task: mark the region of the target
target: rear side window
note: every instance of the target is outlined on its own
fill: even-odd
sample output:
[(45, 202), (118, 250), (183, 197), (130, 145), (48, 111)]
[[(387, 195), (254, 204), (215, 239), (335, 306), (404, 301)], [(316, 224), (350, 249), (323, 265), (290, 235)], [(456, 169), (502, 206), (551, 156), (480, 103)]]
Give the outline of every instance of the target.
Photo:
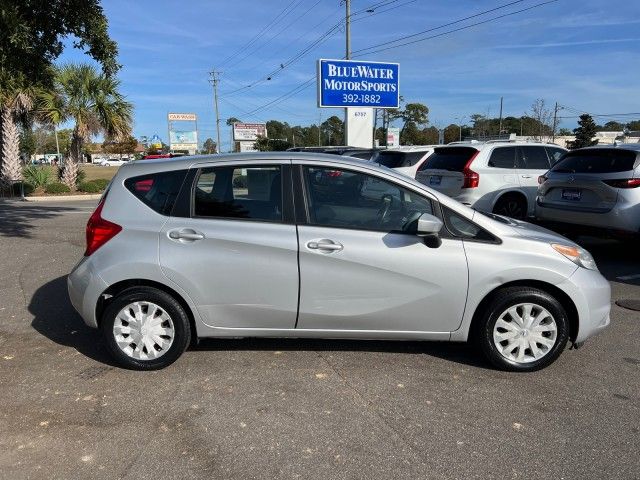
[(488, 166), (496, 168), (504, 168), (511, 169), (515, 168), (516, 147), (498, 147), (493, 150), (489, 159)]
[(469, 161), (478, 153), (478, 149), (467, 147), (449, 147), (445, 148), (436, 148), (433, 154), (430, 155), (420, 168), (420, 170), (433, 169), (440, 169), (452, 171), (462, 172)]
[(198, 177), (194, 190), (194, 214), (198, 217), (206, 217), (255, 220), (262, 221), (283, 221), (282, 207), (283, 203), (282, 195), (281, 166), (274, 166), (262, 166), (222, 167), (203, 168)]
[(177, 170), (151, 174), (128, 178), (124, 182), (125, 187), (137, 198), (146, 205), (161, 215), (170, 215), (183, 182), (187, 174), (187, 170)]
[(383, 152), (379, 152), (377, 156), (373, 158), (374, 162), (389, 168), (395, 168), (408, 167), (416, 164), (427, 152), (409, 152), (387, 151)]
[(559, 148), (553, 147), (545, 147), (549, 158), (550, 160), (551, 165), (553, 165), (559, 161), (562, 156), (566, 153), (566, 151)]
[(526, 169), (548, 170), (550, 166), (548, 157), (544, 147), (540, 146), (519, 146), (520, 160), (518, 167)]
[(633, 170), (636, 159), (636, 153), (631, 151), (619, 149), (591, 149), (587, 150), (579, 150), (567, 153), (562, 160), (555, 164), (551, 170), (558, 173), (610, 173), (623, 172)]

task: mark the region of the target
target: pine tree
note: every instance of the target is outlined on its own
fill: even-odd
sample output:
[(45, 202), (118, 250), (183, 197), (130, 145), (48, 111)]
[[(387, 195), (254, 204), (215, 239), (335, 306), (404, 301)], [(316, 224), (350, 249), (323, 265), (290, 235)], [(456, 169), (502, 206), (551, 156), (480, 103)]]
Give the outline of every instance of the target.
[(576, 137), (575, 141), (569, 143), (569, 148), (574, 149), (596, 145), (599, 140), (592, 140), (597, 131), (597, 127), (592, 117), (587, 114), (582, 114), (578, 123), (579, 127), (573, 130)]

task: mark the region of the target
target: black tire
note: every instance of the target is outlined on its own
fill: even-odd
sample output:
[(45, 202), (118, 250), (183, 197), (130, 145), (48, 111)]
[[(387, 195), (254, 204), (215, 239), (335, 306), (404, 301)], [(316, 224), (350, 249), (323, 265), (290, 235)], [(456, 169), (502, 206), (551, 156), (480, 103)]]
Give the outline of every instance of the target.
[(506, 194), (498, 199), (493, 209), (493, 214), (501, 215), (520, 220), (525, 219), (528, 212), (528, 205), (525, 198), (518, 194)]
[[(472, 334), (480, 349), (489, 361), (496, 367), (503, 370), (523, 372), (539, 370), (549, 365), (555, 361), (565, 348), (569, 337), (569, 321), (564, 308), (555, 298), (545, 291), (528, 287), (509, 287), (497, 292), (487, 306), (485, 311), (481, 312)], [(493, 336), (494, 326), (501, 315), (509, 308), (522, 303), (531, 303), (543, 307), (553, 316), (557, 329), (555, 343), (542, 358), (526, 363), (514, 362), (503, 356), (494, 343)]]
[[(126, 368), (138, 370), (153, 370), (165, 368), (179, 358), (189, 345), (191, 337), (191, 330), (188, 317), (184, 309), (177, 300), (165, 292), (155, 288), (144, 286), (128, 288), (122, 292), (109, 303), (102, 316), (101, 327), (109, 351), (119, 364)], [(134, 302), (150, 302), (155, 304), (168, 314), (173, 324), (174, 333), (172, 345), (160, 357), (147, 360), (133, 358), (120, 349), (114, 335), (114, 325), (117, 316), (122, 309)]]

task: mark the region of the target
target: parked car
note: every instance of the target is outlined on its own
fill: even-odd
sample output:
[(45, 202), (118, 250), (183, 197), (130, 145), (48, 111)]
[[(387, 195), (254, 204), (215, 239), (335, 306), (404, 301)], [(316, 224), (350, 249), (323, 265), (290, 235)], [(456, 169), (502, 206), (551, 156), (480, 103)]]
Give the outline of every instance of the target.
[(376, 155), (371, 156), (371, 161), (383, 166), (394, 169), (394, 170), (415, 179), (416, 173), (426, 160), (434, 151), (434, 145), (427, 145), (425, 146), (409, 146), (395, 147), (379, 150)]
[(640, 144), (620, 144), (616, 146), (599, 146), (575, 150), (568, 153), (546, 173), (540, 177), (536, 205), (536, 217), (541, 220), (607, 230), (619, 233), (636, 235), (640, 234)]
[(104, 159), (99, 162), (100, 167), (101, 166), (120, 166), (125, 164), (129, 161), (126, 159), (111, 158), (107, 159)]
[[(101, 329), (111, 354), (124, 366), (139, 369), (163, 368), (176, 360), (195, 337), (281, 337), (477, 341), (489, 360), (499, 368), (521, 371), (540, 369), (554, 361), (570, 341), (580, 344), (609, 324), (610, 284), (600, 275), (590, 254), (566, 238), (527, 223), (481, 214), (403, 175), (371, 163), (333, 155), (266, 152), (129, 163), (120, 168), (87, 224), (85, 255), (67, 278), (71, 302), (89, 326)], [(370, 181), (385, 182), (394, 193), (374, 198), (363, 194), (363, 185)], [(238, 172), (244, 172), (247, 185), (237, 189), (232, 183)]]
[(356, 158), (363, 160), (371, 160), (375, 156), (381, 151), (379, 148), (363, 149), (355, 148), (344, 151), (341, 155)]
[(489, 141), (484, 143), (473, 143), (449, 145), (436, 148), (434, 153), (419, 169), (415, 179), (428, 186), (442, 192), (475, 209), (521, 219), (534, 215), (535, 203), (538, 183), (537, 178), (545, 173), (567, 150), (552, 144), (505, 141)]

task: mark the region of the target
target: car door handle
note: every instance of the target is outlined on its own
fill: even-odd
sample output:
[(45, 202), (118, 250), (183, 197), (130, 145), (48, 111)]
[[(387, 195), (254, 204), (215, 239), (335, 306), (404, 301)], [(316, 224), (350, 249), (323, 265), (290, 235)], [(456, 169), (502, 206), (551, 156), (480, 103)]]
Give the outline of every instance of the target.
[(182, 230), (174, 230), (169, 232), (169, 238), (176, 240), (183, 240), (194, 241), (201, 240), (205, 238), (204, 234), (195, 231), (190, 229), (186, 229)]
[(318, 241), (311, 241), (306, 244), (309, 249), (318, 250), (322, 250), (330, 252), (343, 250), (343, 245), (339, 243), (334, 242), (331, 240), (327, 240), (323, 239)]

